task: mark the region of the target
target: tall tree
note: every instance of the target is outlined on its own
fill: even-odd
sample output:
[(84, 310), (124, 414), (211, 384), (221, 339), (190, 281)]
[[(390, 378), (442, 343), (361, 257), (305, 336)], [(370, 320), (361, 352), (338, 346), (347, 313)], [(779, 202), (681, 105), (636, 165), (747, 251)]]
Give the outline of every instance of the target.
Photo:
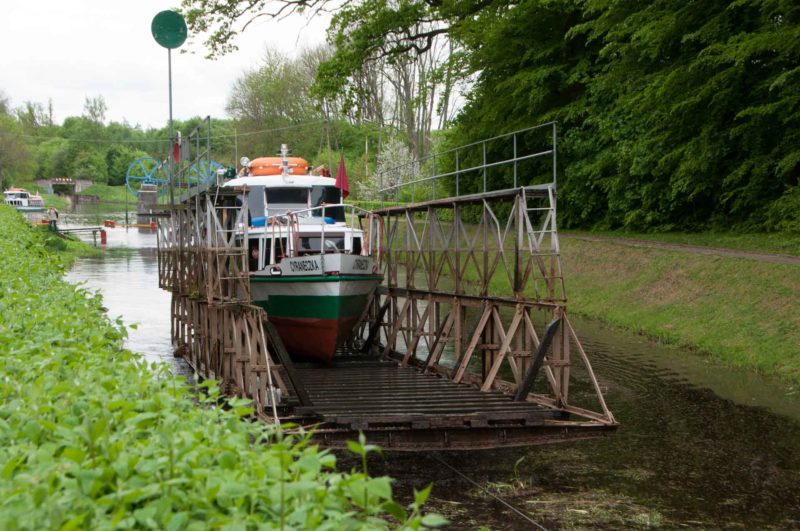
[(227, 104), (228, 113), (235, 119), (238, 130), (239, 152), (250, 156), (273, 155), (283, 142), (292, 145), (296, 153), (309, 155), (317, 152), (322, 144), (326, 143), (321, 102), (310, 95), (309, 88), (316, 72), (315, 58), (322, 56), (317, 51), (303, 52), (298, 59), (293, 60), (274, 50), (267, 50), (260, 66), (246, 73), (235, 82)]
[(28, 149), (21, 136), (22, 130), (18, 123), (10, 116), (4, 113), (0, 113), (0, 189), (4, 189), (20, 178), (28, 176), (31, 170), (31, 163)]

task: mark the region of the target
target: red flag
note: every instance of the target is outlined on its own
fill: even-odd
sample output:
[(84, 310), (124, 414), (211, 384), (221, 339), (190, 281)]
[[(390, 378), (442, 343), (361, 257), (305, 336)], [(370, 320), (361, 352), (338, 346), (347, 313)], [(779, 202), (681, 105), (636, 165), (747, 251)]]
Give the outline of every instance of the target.
[(348, 198), (349, 192), (349, 188), (348, 184), (344, 158), (342, 153), (340, 160), (338, 168), (336, 177), (335, 186), (341, 190), (342, 199)]
[(181, 147), (180, 142), (175, 142), (173, 146), (173, 161), (178, 162), (181, 160)]

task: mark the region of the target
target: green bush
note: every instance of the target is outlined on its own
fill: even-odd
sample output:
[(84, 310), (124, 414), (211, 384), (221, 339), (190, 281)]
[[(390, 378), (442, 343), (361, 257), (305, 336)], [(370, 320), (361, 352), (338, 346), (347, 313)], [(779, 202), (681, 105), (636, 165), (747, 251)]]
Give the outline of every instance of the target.
[(65, 241), (57, 236), (51, 235), (46, 238), (44, 242), (45, 248), (49, 251), (63, 251), (67, 249), (67, 245)]
[(772, 203), (768, 209), (766, 227), (770, 230), (800, 233), (800, 186), (795, 186), (786, 192), (777, 200)]
[[(126, 332), (119, 318), (112, 323), (102, 309), (101, 296), (62, 281), (63, 263), (44, 249), (45, 234), (32, 230), (12, 208), (0, 206), (0, 375), (0, 526), (3, 530), (146, 528), (175, 530), (216, 528), (235, 529), (276, 528), (313, 529), (344, 529), (398, 527), (414, 528), (442, 523), (436, 515), (421, 516), (419, 509), (429, 490), (422, 491), (408, 511), (393, 501), (389, 477), (370, 478), (365, 472), (337, 473), (335, 456), (310, 445), (303, 436), (282, 436), (276, 429), (246, 419), (252, 411), (246, 400), (230, 399), (226, 408), (216, 407), (220, 393), (214, 381), (204, 384), (207, 393), (196, 393), (163, 364), (147, 364), (140, 356), (121, 348)], [(362, 441), (350, 447), (362, 456), (373, 449)]]

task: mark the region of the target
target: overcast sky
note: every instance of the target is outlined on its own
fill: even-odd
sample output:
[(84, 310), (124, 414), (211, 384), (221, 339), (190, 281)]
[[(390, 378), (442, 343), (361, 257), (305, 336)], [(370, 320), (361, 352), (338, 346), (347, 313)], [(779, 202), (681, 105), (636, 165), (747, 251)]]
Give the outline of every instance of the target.
[[(55, 122), (60, 123), (68, 116), (81, 116), (86, 97), (104, 96), (108, 108), (107, 119), (155, 127), (164, 126), (168, 117), (168, 88), (167, 51), (156, 43), (151, 34), (151, 21), (158, 12), (175, 7), (180, 0), (13, 0), (2, 2), (3, 27), (0, 31), (0, 90), (16, 108), (26, 100), (45, 104), (52, 98)], [(258, 65), (266, 46), (279, 49), (290, 55), (300, 48), (313, 46), (324, 42), (327, 20), (293, 16), (280, 22), (265, 19), (253, 24), (236, 40), (240, 50), (215, 61), (204, 59), (206, 52), (199, 37), (193, 45), (183, 47), (194, 54), (172, 51), (173, 113), (175, 118), (183, 119), (198, 115), (225, 117), (225, 105), (232, 83), (247, 70)]]

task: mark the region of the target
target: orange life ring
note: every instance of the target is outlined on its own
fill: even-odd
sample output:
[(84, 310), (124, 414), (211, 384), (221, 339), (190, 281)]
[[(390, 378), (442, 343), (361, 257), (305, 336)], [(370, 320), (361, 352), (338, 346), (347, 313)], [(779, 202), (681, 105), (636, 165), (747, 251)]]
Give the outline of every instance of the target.
[[(282, 157), (261, 157), (251, 161), (249, 167), (251, 176), (259, 176), (280, 175), (282, 166)], [(297, 157), (288, 157), (288, 173), (296, 175), (303, 174), (308, 174), (309, 164), (305, 159)]]

